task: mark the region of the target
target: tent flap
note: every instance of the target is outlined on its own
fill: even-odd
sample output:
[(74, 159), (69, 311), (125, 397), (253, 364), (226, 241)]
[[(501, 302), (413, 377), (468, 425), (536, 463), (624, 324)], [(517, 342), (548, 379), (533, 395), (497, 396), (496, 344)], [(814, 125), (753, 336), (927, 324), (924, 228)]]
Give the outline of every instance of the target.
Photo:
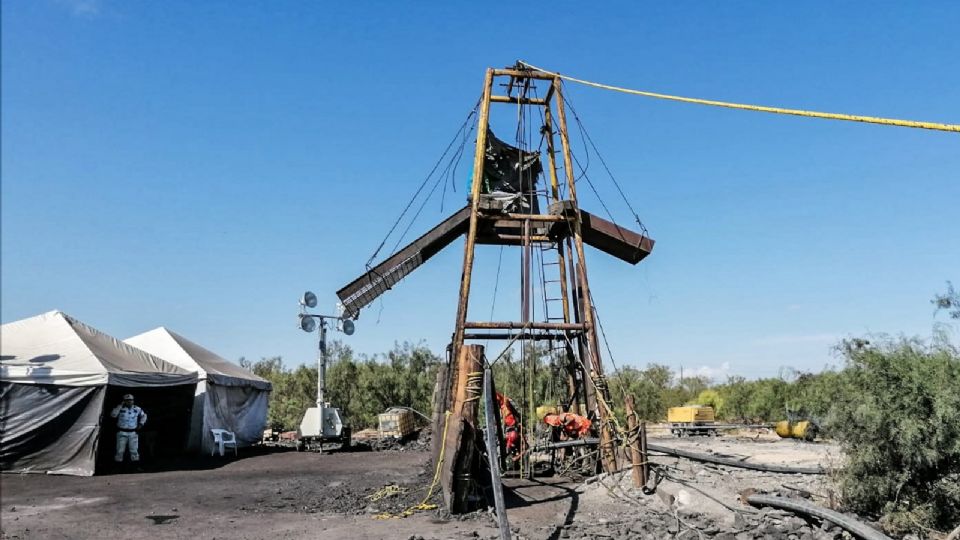
[(203, 415), (202, 452), (209, 453), (214, 447), (211, 429), (226, 429), (235, 433), (239, 446), (247, 446), (260, 440), (266, 426), (269, 392), (251, 387), (231, 386), (222, 386), (207, 380)]
[(106, 387), (65, 387), (49, 385), (2, 382), (0, 386), (0, 430), (3, 439), (0, 448), (0, 470), (15, 472), (44, 472), (85, 476), (94, 475), (97, 441), (100, 431), (100, 418)]

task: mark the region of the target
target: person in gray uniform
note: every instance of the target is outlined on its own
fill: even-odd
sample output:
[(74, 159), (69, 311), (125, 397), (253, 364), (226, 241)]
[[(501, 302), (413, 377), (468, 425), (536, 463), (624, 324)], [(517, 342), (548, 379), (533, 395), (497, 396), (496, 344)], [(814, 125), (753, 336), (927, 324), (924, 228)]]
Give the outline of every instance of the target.
[(114, 408), (110, 416), (117, 419), (117, 431), (115, 461), (118, 465), (123, 463), (125, 451), (129, 450), (130, 458), (135, 467), (139, 465), (139, 443), (138, 430), (142, 428), (147, 420), (147, 415), (142, 409), (134, 404), (134, 396), (126, 393), (121, 404)]

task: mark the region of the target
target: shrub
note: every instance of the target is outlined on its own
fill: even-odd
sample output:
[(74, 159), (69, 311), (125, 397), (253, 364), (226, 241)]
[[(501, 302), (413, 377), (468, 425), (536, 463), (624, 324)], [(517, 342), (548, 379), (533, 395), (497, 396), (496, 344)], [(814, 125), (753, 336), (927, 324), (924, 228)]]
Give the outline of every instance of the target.
[(929, 345), (917, 340), (902, 339), (897, 341), (886, 340), (873, 344), (860, 339), (843, 341), (839, 348), (848, 362), (843, 374), (843, 390), (834, 393), (835, 398), (827, 425), (844, 448), (848, 461), (840, 474), (841, 489), (846, 506), (858, 512), (883, 516), (884, 525), (894, 531), (916, 530), (917, 525), (945, 529), (960, 521), (960, 357), (956, 348), (943, 341)]

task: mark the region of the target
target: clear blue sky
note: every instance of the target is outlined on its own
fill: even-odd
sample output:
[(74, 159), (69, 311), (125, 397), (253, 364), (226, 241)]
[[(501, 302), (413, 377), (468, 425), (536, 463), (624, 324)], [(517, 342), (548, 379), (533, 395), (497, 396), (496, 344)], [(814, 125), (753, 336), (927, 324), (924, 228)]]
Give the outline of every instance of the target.
[[(570, 2), (507, 7), (449, 2), (133, 2), (113, 0), (9, 0), (2, 7), (2, 321), (7, 322), (58, 308), (122, 339), (162, 324), (230, 358), (282, 355), (290, 365), (314, 360), (315, 340), (295, 328), (296, 300), (303, 289), (314, 289), (331, 312), (335, 290), (362, 272), (364, 263), (479, 96), (484, 67), (509, 65), (519, 58), (572, 75), (630, 87), (717, 99), (960, 124), (960, 6), (957, 2), (725, 3), (626, 2), (587, 7)], [(829, 347), (841, 337), (874, 332), (929, 334), (933, 319), (929, 299), (951, 279), (960, 282), (960, 135), (741, 112), (644, 99), (568, 84), (568, 95), (657, 242), (655, 254), (635, 268), (592, 250), (588, 253), (594, 294), (618, 364), (657, 362), (718, 374), (775, 375), (781, 366), (815, 370), (835, 361)], [(463, 248), (456, 243), (361, 315), (349, 344), (362, 353), (382, 352), (398, 340), (420, 341), (441, 352), (452, 330)], [(480, 253), (478, 287), (491, 286), (497, 251)], [(436, 198), (411, 230), (418, 235), (443, 217)], [(462, 203), (468, 167), (461, 167), (456, 194), (447, 189), (446, 212)], [(594, 163), (591, 173), (606, 200), (616, 203), (616, 192)], [(517, 281), (503, 279), (498, 304), (507, 307), (518, 292)], [(476, 318), (489, 316), (490, 289), (473, 297)], [(504, 275), (518, 276), (513, 254), (504, 260)], [(617, 218), (630, 222), (624, 206), (613, 204)], [(600, 212), (597, 202), (584, 195), (583, 206)]]

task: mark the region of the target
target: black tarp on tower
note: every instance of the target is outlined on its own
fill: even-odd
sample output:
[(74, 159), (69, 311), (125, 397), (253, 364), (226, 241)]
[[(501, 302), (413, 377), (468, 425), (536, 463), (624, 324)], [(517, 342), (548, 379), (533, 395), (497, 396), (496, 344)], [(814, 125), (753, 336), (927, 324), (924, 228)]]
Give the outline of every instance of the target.
[(528, 152), (507, 144), (498, 139), (489, 128), (487, 132), (485, 158), (481, 190), (482, 194), (522, 195), (522, 202), (516, 210), (531, 213), (539, 213), (539, 206), (535, 192), (537, 179), (542, 171), (539, 151)]

